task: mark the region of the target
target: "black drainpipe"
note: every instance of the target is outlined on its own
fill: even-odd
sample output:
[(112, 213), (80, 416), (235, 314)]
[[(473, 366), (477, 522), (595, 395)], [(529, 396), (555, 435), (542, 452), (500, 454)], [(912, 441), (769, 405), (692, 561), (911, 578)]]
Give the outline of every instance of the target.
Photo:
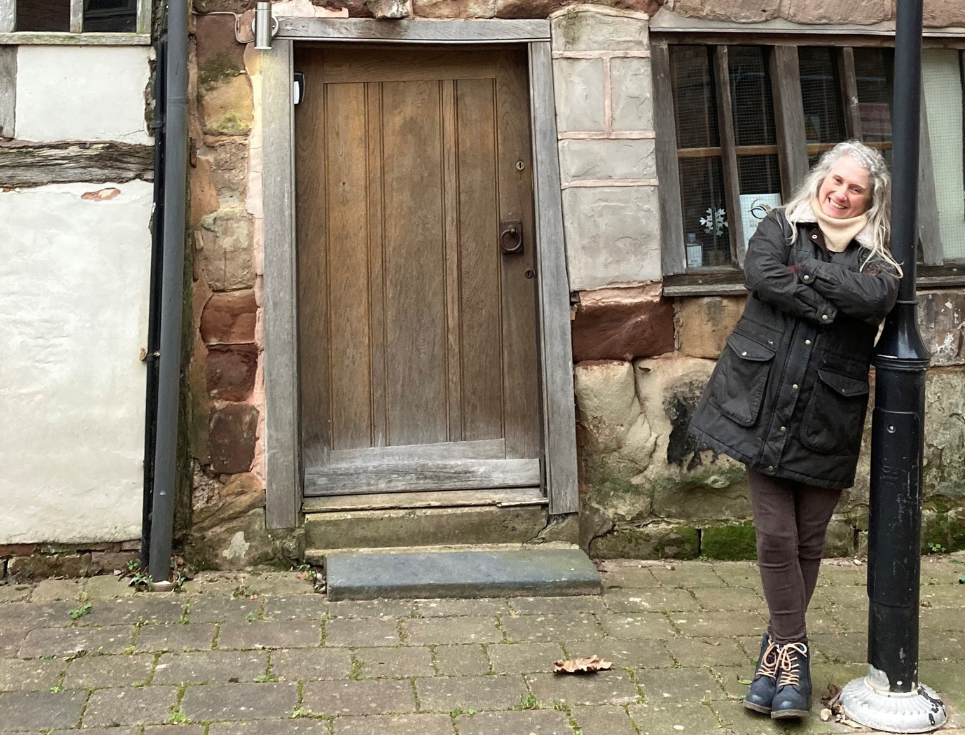
[(158, 360), (160, 345), (160, 284), (162, 279), (163, 259), (164, 168), (166, 87), (166, 62), (167, 38), (165, 33), (156, 43), (154, 131), (154, 186), (152, 220), (152, 248), (146, 364), (147, 368), (143, 488), (142, 527), (140, 557), (140, 569), (148, 569), (151, 535), (151, 522), (153, 498), (158, 390)]
[(169, 0), (167, 21), (165, 143), (163, 209), (163, 245), (160, 293), (160, 330), (157, 385), (158, 390), (153, 490), (148, 571), (158, 589), (170, 588), (172, 536), (177, 471), (178, 419), (180, 376), (180, 360), (187, 177), (187, 112), (188, 0)]

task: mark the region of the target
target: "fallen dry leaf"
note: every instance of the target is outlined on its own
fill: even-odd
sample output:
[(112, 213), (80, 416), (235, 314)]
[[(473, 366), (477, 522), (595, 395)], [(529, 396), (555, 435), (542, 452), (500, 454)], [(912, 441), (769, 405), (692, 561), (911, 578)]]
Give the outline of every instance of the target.
[(825, 708), (821, 710), (820, 714), (820, 718), (822, 722), (827, 722), (831, 719), (832, 713), (830, 709)]
[(609, 670), (613, 667), (611, 662), (603, 661), (596, 655), (586, 658), (559, 660), (554, 663), (554, 673), (561, 674), (575, 674), (592, 673), (598, 671)]

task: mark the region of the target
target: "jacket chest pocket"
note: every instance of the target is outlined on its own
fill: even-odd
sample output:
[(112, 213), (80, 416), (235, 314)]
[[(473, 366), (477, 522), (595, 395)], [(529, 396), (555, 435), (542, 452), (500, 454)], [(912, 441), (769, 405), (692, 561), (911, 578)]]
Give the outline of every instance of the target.
[(829, 454), (854, 454), (859, 451), (868, 399), (869, 387), (867, 378), (858, 378), (823, 369), (818, 371), (817, 380), (802, 425), (801, 441), (807, 447), (817, 452)]
[(755, 424), (759, 415), (776, 350), (734, 331), (727, 340), (727, 346), (718, 363), (712, 383), (711, 399), (723, 415), (742, 426), (749, 427)]

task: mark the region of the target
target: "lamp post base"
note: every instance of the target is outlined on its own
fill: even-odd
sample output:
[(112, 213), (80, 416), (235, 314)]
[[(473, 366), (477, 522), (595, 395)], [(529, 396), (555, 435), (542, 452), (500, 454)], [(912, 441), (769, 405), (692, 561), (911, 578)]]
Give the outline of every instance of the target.
[(869, 666), (869, 676), (855, 679), (845, 686), (840, 695), (840, 702), (847, 717), (862, 725), (878, 730), (895, 733), (922, 733), (934, 731), (946, 723), (947, 717), (945, 705), (934, 690), (920, 683), (915, 691), (907, 693), (894, 693), (876, 686), (871, 682), (874, 673)]

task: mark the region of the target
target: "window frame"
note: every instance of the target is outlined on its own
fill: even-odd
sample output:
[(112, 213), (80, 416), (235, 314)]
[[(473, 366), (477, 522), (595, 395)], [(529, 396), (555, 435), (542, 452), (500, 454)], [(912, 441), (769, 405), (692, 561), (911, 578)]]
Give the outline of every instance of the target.
[(84, 0), (70, 0), (70, 30), (66, 32), (32, 31), (16, 31), (17, 0), (0, 0), (0, 46), (9, 45), (151, 45), (151, 30), (152, 8), (151, 0), (136, 0), (136, 26), (134, 32), (83, 32), (84, 8)]
[[(651, 22), (651, 56), (654, 88), (656, 152), (660, 197), (664, 291), (669, 295), (742, 293), (743, 254), (735, 246), (742, 222), (731, 232), (733, 263), (728, 266), (688, 268), (686, 262), (675, 115), (670, 64), (670, 46), (677, 45), (714, 46), (715, 74), (719, 118), (729, 109), (730, 86), (719, 82), (728, 78), (728, 46), (768, 46), (782, 195), (785, 199), (809, 169), (798, 51), (803, 46), (837, 47), (847, 137), (862, 139), (858, 102), (854, 52), (855, 47), (894, 47), (893, 23), (869, 27), (833, 26), (817, 29), (784, 21), (763, 23), (750, 30), (746, 25), (684, 18), (670, 14)], [(940, 238), (937, 201), (926, 109), (923, 103), (920, 175), (920, 203), (919, 222), (923, 259), (919, 266), (921, 288), (965, 284), (965, 261), (945, 261)], [(738, 182), (727, 171), (729, 158), (734, 165), (737, 153), (733, 132), (733, 116), (727, 126), (720, 119), (719, 128), (729, 222), (736, 222), (732, 200), (739, 192)], [(928, 29), (925, 46), (957, 49), (965, 69), (965, 33), (956, 30)]]

